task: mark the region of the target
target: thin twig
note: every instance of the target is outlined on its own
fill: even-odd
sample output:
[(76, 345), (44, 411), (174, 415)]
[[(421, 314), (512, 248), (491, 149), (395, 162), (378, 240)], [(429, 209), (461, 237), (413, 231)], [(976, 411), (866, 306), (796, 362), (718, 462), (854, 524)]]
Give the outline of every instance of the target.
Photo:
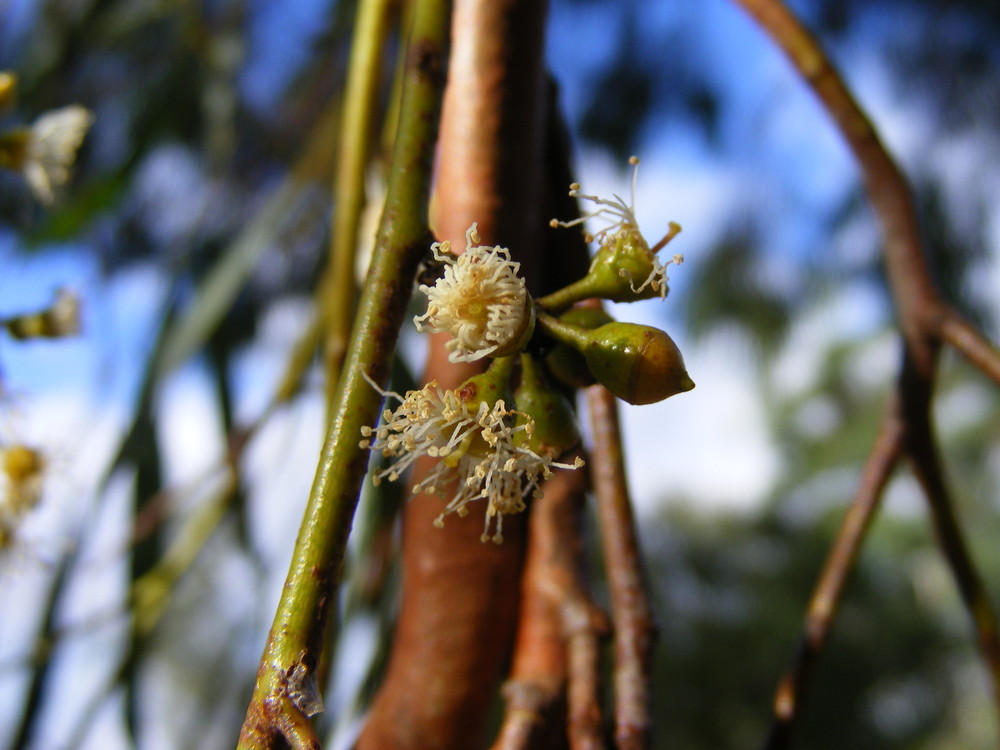
[(927, 499), (938, 543), (955, 580), (964, 603), (970, 614), (980, 647), (993, 687), (993, 695), (997, 715), (1000, 716), (1000, 642), (996, 614), (983, 581), (975, 566), (954, 510), (954, 501), (948, 488), (937, 447), (933, 437), (928, 403), (920, 415), (908, 416), (908, 435), (906, 450), (913, 470)]
[(963, 318), (953, 309), (948, 309), (940, 322), (938, 332), (942, 341), (950, 345), (967, 358), (973, 365), (1000, 385), (1000, 350), (969, 322)]
[(898, 408), (898, 399), (894, 398), (892, 404), (883, 418), (879, 434), (870, 454), (858, 488), (825, 562), (810, 602), (804, 625), (804, 631), (792, 665), (779, 682), (773, 703), (774, 716), (769, 735), (764, 745), (767, 750), (789, 747), (791, 732), (800, 713), (801, 705), (818, 657), (824, 647), (839, 606), (848, 575), (852, 569), (871, 522), (878, 510), (883, 491), (902, 453), (904, 431)]
[(597, 503), (612, 609), (614, 632), (615, 740), (619, 750), (649, 747), (652, 727), (650, 697), (651, 655), (655, 629), (641, 563), (641, 558), (626, 480), (615, 397), (602, 386), (593, 386), (586, 390), (593, 435), (591, 472)]
[(377, 131), (375, 121), (379, 106), (378, 85), (381, 77), (382, 55), (389, 27), (389, 20), (394, 3), (390, 0), (367, 0), (358, 4), (356, 24), (339, 129), (338, 157), (334, 185), (334, 209), (332, 215), (329, 264), (321, 282), (320, 311), (325, 324), (326, 342), (324, 356), (328, 407), (332, 407), (354, 318), (357, 296), (354, 270), (361, 214), (365, 201), (365, 176), (373, 140)]
[[(510, 679), (503, 689), (508, 708), (493, 750), (559, 747), (567, 736), (573, 750), (604, 748), (599, 693), (599, 638), (607, 633), (607, 621), (584, 591), (581, 572), (580, 530), (584, 505), (585, 477), (581, 472), (560, 472), (545, 485), (545, 495), (533, 503), (529, 525), (528, 548), (522, 582), (520, 622)], [(561, 721), (564, 707), (568, 710), (565, 724)]]
[(561, 691), (539, 681), (510, 679), (502, 687), (502, 696), (505, 702), (504, 719), (497, 737), (490, 750), (526, 750), (540, 746), (540, 739), (546, 732), (549, 716), (560, 701)]
[(554, 722), (556, 710), (563, 696), (567, 671), (565, 646), (560, 618), (560, 603), (577, 585), (577, 545), (574, 538), (584, 489), (581, 472), (561, 472), (545, 485), (545, 495), (531, 504), (526, 552), (520, 587), (520, 610), (511, 670), (502, 692), (506, 704), (504, 719), (491, 750), (517, 750), (540, 746), (552, 732), (553, 726), (562, 731), (562, 721)]
[(562, 609), (563, 628), (565, 633), (568, 662), (567, 699), (567, 734), (572, 750), (600, 750), (605, 747), (601, 701), (600, 656), (599, 641), (608, 631), (607, 617), (584, 597), (576, 596), (567, 599)]
[(914, 358), (925, 375), (932, 374), (936, 348), (930, 335), (943, 304), (933, 282), (923, 249), (921, 235), (909, 187), (905, 177), (882, 143), (875, 129), (814, 37), (780, 0), (736, 0), (750, 13), (781, 48), (824, 107), (859, 162), (869, 199), (881, 223), (888, 279), (904, 336)]

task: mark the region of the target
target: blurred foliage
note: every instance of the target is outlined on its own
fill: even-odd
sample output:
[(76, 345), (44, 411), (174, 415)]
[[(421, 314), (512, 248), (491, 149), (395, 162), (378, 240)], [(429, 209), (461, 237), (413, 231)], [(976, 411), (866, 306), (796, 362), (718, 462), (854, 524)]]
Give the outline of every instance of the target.
[(794, 301), (761, 278), (753, 232), (734, 229), (732, 235), (713, 248), (711, 254), (699, 263), (690, 282), (693, 290), (687, 298), (684, 310), (688, 332), (697, 339), (705, 336), (718, 326), (727, 325), (736, 327), (753, 343), (758, 346), (763, 357), (773, 356), (784, 340), (788, 329)]
[[(664, 718), (660, 747), (733, 749), (758, 746), (766, 733), (772, 692), (799, 638), (803, 608), (840, 520), (841, 509), (818, 512), (805, 522), (773, 512), (748, 516), (696, 510), (680, 505), (664, 513), (646, 539), (659, 539), (649, 558), (662, 628), (656, 674), (658, 715)], [(932, 539), (920, 519), (881, 518), (851, 580), (831, 643), (818, 664), (814, 690), (807, 697), (803, 723), (796, 746), (813, 750), (853, 748), (991, 747), (995, 720), (990, 713), (985, 673), (981, 672), (963, 620), (956, 616), (957, 597), (939, 560), (929, 548)], [(1000, 563), (995, 549), (983, 551), (987, 567)], [(962, 670), (976, 673), (971, 685)]]

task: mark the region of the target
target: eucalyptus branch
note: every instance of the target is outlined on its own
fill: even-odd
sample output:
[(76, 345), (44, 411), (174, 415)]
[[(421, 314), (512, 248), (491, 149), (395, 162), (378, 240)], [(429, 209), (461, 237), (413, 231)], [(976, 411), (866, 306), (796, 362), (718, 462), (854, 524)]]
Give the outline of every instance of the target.
[(937, 349), (933, 339), (934, 321), (940, 314), (943, 303), (934, 284), (923, 250), (920, 231), (910, 190), (905, 177), (882, 143), (874, 127), (855, 99), (815, 38), (780, 0), (737, 0), (757, 21), (786, 54), (795, 68), (822, 104), (859, 162), (869, 199), (882, 226), (887, 276), (906, 343), (925, 377), (931, 378)]
[[(464, 748), (480, 743), (491, 705), (515, 635), (526, 526), (523, 514), (504, 516), (502, 544), (481, 544), (484, 517), (477, 507), (464, 517), (452, 513), (442, 528), (432, 528), (441, 511), (441, 498), (421, 492), (405, 503), (402, 525), (402, 599), (387, 670), (357, 743), (358, 750), (392, 748)], [(539, 215), (544, 120), (543, 51), (545, 4), (524, 0), (501, 4), (488, 0), (462, 0), (455, 3), (452, 54), (443, 109), (432, 222), (438, 239), (460, 249), (471, 224), (477, 223), (481, 242), (509, 245), (529, 286), (534, 275), (531, 268), (541, 255), (540, 237), (544, 224)], [(433, 334), (423, 379), (453, 389), (479, 370), (481, 363), (448, 362), (447, 334)], [(415, 487), (428, 477), (434, 462), (417, 461), (411, 481)]]
[(938, 331), (942, 341), (950, 345), (962, 354), (976, 367), (1000, 386), (1000, 350), (977, 329), (954, 310), (949, 308), (940, 322)]
[(602, 386), (592, 386), (587, 391), (593, 434), (591, 473), (595, 491), (612, 607), (615, 662), (614, 668), (616, 743), (619, 749), (644, 748), (650, 744), (652, 718), (650, 702), (651, 656), (655, 630), (641, 563), (641, 557), (626, 480), (615, 396)]
[(601, 702), (600, 651), (600, 640), (609, 630), (606, 616), (583, 596), (573, 596), (567, 598), (562, 608), (563, 629), (565, 634), (568, 664), (567, 707), (567, 734), (572, 750), (598, 750), (605, 747)]
[(393, 5), (392, 0), (365, 0), (358, 4), (357, 17), (339, 130), (338, 156), (334, 187), (329, 265), (322, 281), (321, 313), (325, 321), (326, 344), (324, 354), (328, 406), (333, 404), (353, 321), (357, 295), (354, 267), (359, 235), (360, 216), (365, 202), (365, 179), (373, 138), (377, 131), (375, 120), (379, 103), (378, 90), (383, 52)]
[(997, 716), (1000, 716), (1000, 640), (996, 616), (986, 588), (972, 558), (954, 510), (954, 502), (946, 482), (942, 465), (929, 423), (929, 413), (925, 410), (922, 415), (926, 425), (910, 430), (906, 446), (911, 465), (927, 499), (934, 528), (940, 548), (955, 580), (963, 601), (971, 616), (993, 687), (993, 695)]
[(539, 737), (544, 735), (549, 716), (560, 700), (560, 693), (537, 681), (512, 679), (503, 684), (502, 695), (505, 702), (505, 715), (497, 738), (490, 748), (493, 750), (528, 750), (539, 745)]
[(240, 748), (276, 747), (278, 735), (301, 737), (300, 725), (290, 726), (288, 716), (302, 710), (291, 703), (288, 679), (298, 666), (307, 680), (315, 667), (330, 604), (339, 584), (347, 540), (366, 466), (366, 453), (359, 445), (360, 428), (376, 423), (381, 396), (365, 381), (365, 376), (384, 384), (416, 270), (430, 240), (426, 223), (428, 195), (441, 98), (450, 12), (449, 4), (443, 0), (428, 0), (417, 7), (409, 45), (399, 132), (392, 160), (388, 196), (369, 273), (362, 295), (344, 369), (342, 386), (336, 400), (286, 582), (258, 672), (257, 682), (240, 738)]
[(147, 637), (159, 621), (165, 611), (176, 585), (189, 569), (224, 517), (236, 491), (238, 483), (236, 473), (230, 470), (224, 478), (222, 486), (192, 514), (174, 542), (164, 553), (153, 567), (133, 582), (130, 594), (130, 606), (134, 619), (134, 627), (139, 637)]
[(848, 576), (854, 565), (871, 523), (879, 508), (882, 494), (902, 454), (904, 434), (904, 426), (899, 413), (899, 397), (893, 401), (883, 418), (879, 434), (872, 448), (858, 488), (825, 562), (812, 596), (805, 620), (804, 631), (792, 665), (779, 682), (773, 705), (774, 714), (772, 726), (764, 747), (771, 750), (788, 747), (792, 729), (800, 714), (800, 708), (818, 657), (825, 646), (834, 619), (838, 611)]
[[(595, 746), (573, 740), (585, 736), (601, 743), (601, 715), (597, 688), (599, 659), (598, 638), (607, 632), (607, 621), (585, 593), (581, 575), (580, 531), (585, 499), (585, 476), (577, 472), (559, 472), (546, 483), (544, 496), (533, 502), (529, 521), (528, 546), (521, 588), (521, 610), (510, 680), (505, 684), (506, 714), (493, 750), (550, 747), (559, 738), (568, 736), (572, 748)], [(567, 713), (566, 722), (562, 722), (564, 709)]]

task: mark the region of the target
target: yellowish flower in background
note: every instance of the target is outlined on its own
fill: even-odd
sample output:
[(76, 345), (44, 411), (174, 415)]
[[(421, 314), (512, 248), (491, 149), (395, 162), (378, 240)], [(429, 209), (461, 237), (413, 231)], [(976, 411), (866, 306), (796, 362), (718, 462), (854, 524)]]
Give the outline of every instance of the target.
[(4, 112), (12, 106), (16, 97), (17, 83), (17, 79), (16, 75), (8, 71), (0, 71), (0, 112)]
[(449, 242), (435, 243), (431, 247), (435, 260), (444, 264), (443, 275), (433, 286), (421, 285), (419, 290), (428, 296), (427, 312), (413, 319), (419, 331), (446, 332), (453, 338), (446, 344), (451, 362), (474, 361), (487, 356), (499, 356), (508, 353), (524, 342), (531, 333), (534, 319), (532, 305), (523, 280), (517, 275), (521, 264), (512, 262), (507, 248), (481, 246), (475, 222), (466, 232), (466, 251), (457, 257), (451, 254)]
[(23, 444), (16, 443), (0, 446), (0, 549), (5, 548), (14, 537), (21, 519), (38, 504), (41, 497), (44, 475), (47, 463), (40, 451)]
[(49, 307), (41, 311), (23, 314), (0, 320), (0, 324), (16, 339), (63, 338), (77, 335), (80, 331), (80, 297), (73, 291), (66, 288), (59, 288), (56, 293), (55, 299)]

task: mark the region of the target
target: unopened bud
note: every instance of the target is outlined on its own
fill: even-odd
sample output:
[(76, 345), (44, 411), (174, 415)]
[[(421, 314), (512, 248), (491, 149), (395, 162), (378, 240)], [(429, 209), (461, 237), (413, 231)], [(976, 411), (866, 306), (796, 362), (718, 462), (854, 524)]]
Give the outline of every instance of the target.
[(680, 350), (668, 334), (654, 327), (636, 324), (613, 322), (587, 333), (587, 342), (582, 351), (591, 372), (598, 381), (618, 397), (632, 404), (646, 404), (658, 402), (673, 395), (693, 389), (695, 385), (687, 373)]
[(524, 414), (518, 421), (534, 420), (533, 430), (518, 433), (515, 442), (548, 459), (556, 459), (580, 443), (580, 437), (572, 409), (567, 399), (546, 380), (541, 367), (530, 355), (521, 354), (521, 381), (515, 392), (516, 409)]

